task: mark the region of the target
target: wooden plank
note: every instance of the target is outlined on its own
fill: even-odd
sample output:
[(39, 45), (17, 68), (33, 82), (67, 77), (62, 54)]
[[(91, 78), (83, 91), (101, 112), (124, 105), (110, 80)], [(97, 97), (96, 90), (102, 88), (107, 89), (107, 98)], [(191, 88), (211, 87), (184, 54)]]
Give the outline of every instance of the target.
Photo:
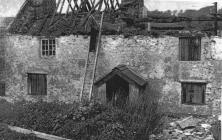
[(60, 4), (61, 0), (59, 0), (55, 10), (53, 14), (52, 18), (49, 25), (52, 25), (52, 23), (54, 19), (55, 16)]
[(116, 9), (120, 7), (120, 3), (119, 0), (116, 0), (115, 10)]
[(86, 4), (88, 8), (89, 12), (92, 8), (92, 6), (91, 6), (89, 1), (87, 0), (86, 0)]
[(75, 9), (74, 11), (75, 8), (72, 7), (71, 2), (70, 0), (66, 0), (68, 1), (68, 4), (71, 9), (73, 14), (74, 14)]
[(65, 0), (63, 0), (62, 3), (62, 4), (60, 8), (59, 14), (61, 14), (65, 3)]
[(115, 10), (114, 1), (115, 0), (110, 0), (110, 2), (112, 10)]
[[(103, 0), (100, 0), (99, 4), (98, 2), (99, 6), (97, 10), (100, 11), (101, 11), (103, 3)], [(96, 7), (96, 6), (95, 5), (95, 7)]]
[(105, 10), (109, 10), (109, 5), (108, 0), (104, 0), (105, 8), (104, 12)]
[[(92, 13), (94, 12), (97, 7), (97, 6), (101, 6), (102, 4), (100, 3), (104, 1), (102, 0), (100, 0), (95, 6), (95, 7), (90, 10), (86, 16), (83, 22), (82, 23), (83, 26), (87, 21), (87, 20)], [(100, 9), (100, 8), (99, 7), (99, 9)]]
[(70, 140), (72, 139), (68, 139), (52, 135), (51, 135), (44, 133), (35, 131), (22, 128), (8, 125), (6, 124), (1, 123), (0, 125), (4, 127), (10, 129), (8, 130), (14, 131), (18, 133), (21, 133), (27, 135), (33, 135), (39, 138), (47, 140)]
[(75, 6), (77, 9), (78, 11), (79, 7), (77, 0), (74, 0)]
[(70, 8), (70, 4), (69, 6), (70, 0), (66, 0), (68, 1), (68, 4), (66, 12), (66, 16), (67, 18)]
[(95, 6), (95, 4), (96, 0), (92, 0), (94, 1), (90, 0), (92, 7), (93, 9)]

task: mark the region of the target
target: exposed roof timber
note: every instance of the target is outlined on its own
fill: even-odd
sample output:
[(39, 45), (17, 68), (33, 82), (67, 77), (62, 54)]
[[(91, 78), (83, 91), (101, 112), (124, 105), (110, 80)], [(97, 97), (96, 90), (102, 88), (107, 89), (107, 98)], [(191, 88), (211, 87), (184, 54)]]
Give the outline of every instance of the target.
[(56, 6), (56, 8), (54, 12), (51, 20), (49, 25), (51, 25), (55, 16), (60, 4), (61, 0), (59, 0)]
[[(51, 26), (54, 20), (58, 10), (60, 11), (57, 13), (61, 14), (64, 8), (65, 2), (67, 2), (68, 6), (66, 10), (66, 14), (69, 14), (69, 9), (73, 10), (72, 11), (72, 15), (73, 14), (75, 15), (71, 17), (73, 18), (77, 18), (77, 14), (78, 15), (84, 12), (88, 12), (84, 15), (86, 15), (82, 23), (85, 24), (85, 23), (91, 14), (92, 14), (96, 11), (111, 11), (119, 9), (119, 0), (98, 0), (100, 1), (93, 0), (59, 0), (57, 3), (56, 9), (53, 14), (50, 24)], [(75, 19), (72, 19), (72, 21), (75, 21)], [(73, 1), (73, 3), (71, 2)], [(67, 15), (66, 17), (68, 17)]]
[(60, 8), (59, 14), (61, 14), (65, 3), (65, 0), (63, 0)]

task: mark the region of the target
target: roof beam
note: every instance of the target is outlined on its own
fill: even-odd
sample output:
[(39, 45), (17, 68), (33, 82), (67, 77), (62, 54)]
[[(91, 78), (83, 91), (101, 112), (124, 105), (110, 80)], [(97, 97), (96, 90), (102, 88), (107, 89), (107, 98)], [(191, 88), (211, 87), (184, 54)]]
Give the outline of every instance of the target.
[(51, 25), (53, 21), (57, 11), (61, 2), (61, 0), (59, 0), (57, 6), (56, 4), (56, 8), (54, 12), (51, 20), (49, 25)]

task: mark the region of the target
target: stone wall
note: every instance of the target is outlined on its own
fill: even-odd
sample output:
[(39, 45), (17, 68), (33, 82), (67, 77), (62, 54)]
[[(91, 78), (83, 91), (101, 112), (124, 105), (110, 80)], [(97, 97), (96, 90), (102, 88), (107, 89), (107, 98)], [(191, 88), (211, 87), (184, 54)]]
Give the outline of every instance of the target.
[[(201, 61), (190, 61), (186, 62), (179, 61), (179, 38), (166, 36), (158, 38), (153, 38), (146, 36), (136, 36), (128, 38), (124, 38), (123, 36), (108, 36), (104, 37), (103, 36), (102, 47), (99, 60), (97, 75), (98, 76), (106, 73), (119, 64), (126, 64), (131, 66), (135, 71), (139, 72), (142, 76), (148, 80), (149, 88), (146, 94), (153, 94), (149, 92), (151, 91), (155, 94), (160, 94), (160, 100), (164, 107), (164, 110), (180, 113), (193, 113), (206, 115), (209, 114), (220, 114), (220, 98), (222, 81), (221, 83), (222, 75), (221, 70), (222, 62), (220, 57), (221, 55), (221, 38), (202, 38), (201, 55)], [(206, 105), (185, 105), (181, 104), (181, 82), (207, 82), (206, 97)]]
[[(128, 65), (148, 80), (147, 94), (153, 94), (160, 95), (160, 102), (165, 106), (164, 110), (180, 113), (211, 114), (220, 114), (220, 100), (222, 84), (222, 51), (221, 53), (222, 38), (202, 38), (201, 61), (195, 61), (182, 62), (178, 60), (179, 52), (179, 38), (175, 37), (165, 36), (157, 38), (153, 38), (148, 36), (136, 36), (125, 38), (123, 36), (116, 35), (112, 36), (102, 36), (102, 46), (100, 52), (96, 74), (96, 79), (111, 71), (115, 67), (120, 64), (124, 64)], [(85, 36), (64, 36), (56, 39), (57, 43), (56, 53), (56, 57), (52, 59), (45, 59), (40, 57), (40, 37), (36, 37), (15, 35), (10, 35), (5, 37), (4, 41), (5, 51), (5, 74), (2, 75), (6, 83), (6, 97), (1, 97), (8, 99), (20, 99), (33, 100), (38, 98), (50, 101), (53, 100), (57, 100), (69, 102), (78, 100), (82, 86), (86, 60), (89, 43), (89, 37)], [(206, 99), (206, 105), (187, 105), (181, 104), (181, 81), (194, 82), (207, 82)], [(27, 94), (27, 73), (34, 72), (39, 73), (43, 72), (47, 74), (48, 89), (47, 96), (31, 96)], [(105, 85), (102, 90), (99, 91), (100, 93), (105, 92)]]
[[(40, 54), (40, 48), (41, 38), (39, 37), (24, 36), (18, 35), (10, 35), (4, 37), (5, 55), (5, 74), (2, 76), (6, 84), (6, 97), (1, 97), (10, 100), (19, 99), (32, 100), (41, 99), (49, 101), (56, 100), (68, 102), (71, 102), (79, 99), (79, 97), (82, 85), (85, 64), (86, 62), (86, 56), (89, 44), (89, 37), (77, 36), (61, 37), (56, 39), (57, 46), (56, 47), (56, 57), (52, 58), (42, 58)], [(36, 96), (28, 95), (27, 82), (27, 73), (47, 73), (47, 96)]]

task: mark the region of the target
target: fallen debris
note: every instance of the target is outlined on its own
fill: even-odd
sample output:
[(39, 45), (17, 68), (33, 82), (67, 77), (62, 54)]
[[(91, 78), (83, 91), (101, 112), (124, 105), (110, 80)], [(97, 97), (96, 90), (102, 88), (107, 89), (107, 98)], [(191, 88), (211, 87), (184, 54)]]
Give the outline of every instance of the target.
[(206, 118), (196, 118), (192, 116), (191, 116), (177, 120), (173, 120), (173, 122), (168, 123), (168, 125), (163, 129), (162, 133), (161, 133), (157, 135), (150, 135), (150, 140), (221, 140), (221, 136), (220, 134), (221, 130), (220, 121), (217, 120), (210, 117), (208, 119)]
[(183, 129), (193, 127), (195, 127), (200, 120), (196, 119), (195, 119), (191, 116), (189, 117), (188, 117), (180, 121), (175, 122), (182, 128), (180, 129)]

